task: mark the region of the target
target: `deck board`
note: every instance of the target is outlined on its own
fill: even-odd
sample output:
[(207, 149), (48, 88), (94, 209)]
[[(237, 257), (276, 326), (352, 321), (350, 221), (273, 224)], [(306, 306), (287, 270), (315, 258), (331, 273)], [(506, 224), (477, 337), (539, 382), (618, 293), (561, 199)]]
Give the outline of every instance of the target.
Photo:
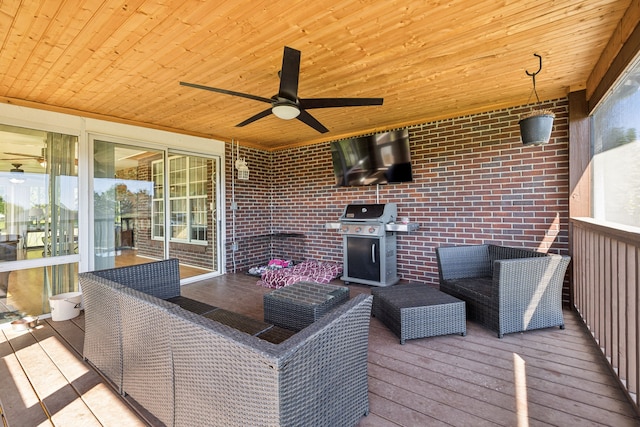
[[(5, 333), (20, 364), (28, 378), (44, 409), (54, 425), (61, 425), (80, 424), (90, 426), (99, 424), (87, 406), (73, 388), (70, 383), (62, 374), (55, 362), (49, 356), (33, 334), (26, 332), (17, 332), (7, 329)], [(66, 363), (72, 363), (74, 357), (68, 354)], [(51, 331), (51, 328), (41, 328), (46, 331)]]
[(19, 361), (5, 335), (0, 332), (0, 355), (2, 358), (0, 365), (0, 401), (4, 422), (10, 426), (24, 425), (35, 426), (42, 426), (51, 425), (48, 415), (44, 412), (39, 399), (32, 387), (26, 374), (22, 369)]
[[(82, 361), (80, 352), (83, 340), (83, 331), (74, 322), (55, 322), (56, 330), (52, 327), (37, 329), (33, 331), (40, 345), (47, 354), (56, 364), (59, 370), (90, 410), (99, 425), (116, 425), (119, 421), (128, 426), (141, 426), (146, 425), (137, 416), (131, 413), (128, 406), (115, 392), (111, 387), (106, 384), (98, 373)], [(80, 345), (80, 347), (70, 347), (68, 340)]]
[[(506, 335), (501, 340), (492, 332), (472, 322), (467, 322), (467, 336), (454, 335), (411, 340), (400, 346), (398, 338), (376, 318), (371, 319), (368, 363), (369, 379), (370, 414), (360, 420), (359, 427), (414, 426), (510, 426), (517, 425), (518, 409), (527, 411), (530, 426), (560, 425), (601, 426), (607, 425), (632, 426), (640, 424), (632, 406), (623, 394), (586, 329), (575, 313), (567, 310), (565, 314), (566, 329), (553, 328)], [(113, 426), (158, 425), (157, 421), (128, 398), (120, 397), (107, 382), (81, 358), (84, 320), (84, 315), (65, 322), (44, 321), (41, 327), (30, 332), (15, 332), (5, 329), (0, 335), (0, 402), (8, 426), (65, 425), (94, 425)], [(242, 274), (231, 274), (183, 286), (183, 295), (262, 320), (262, 296), (271, 290), (256, 286), (256, 278)], [(523, 360), (526, 384), (526, 402), (516, 402), (515, 359)], [(371, 292), (368, 286), (350, 284), (351, 296)], [(52, 415), (50, 421), (43, 407)]]

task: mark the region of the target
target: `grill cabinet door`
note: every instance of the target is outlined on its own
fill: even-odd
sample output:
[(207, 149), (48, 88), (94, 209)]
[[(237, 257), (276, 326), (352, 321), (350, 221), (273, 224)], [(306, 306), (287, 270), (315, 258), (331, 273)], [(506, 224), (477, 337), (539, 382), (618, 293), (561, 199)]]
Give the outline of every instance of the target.
[(347, 243), (346, 247), (347, 253), (347, 260), (348, 276), (352, 278), (357, 278), (379, 282), (381, 278), (380, 261), (380, 245), (379, 238), (353, 237), (346, 237)]

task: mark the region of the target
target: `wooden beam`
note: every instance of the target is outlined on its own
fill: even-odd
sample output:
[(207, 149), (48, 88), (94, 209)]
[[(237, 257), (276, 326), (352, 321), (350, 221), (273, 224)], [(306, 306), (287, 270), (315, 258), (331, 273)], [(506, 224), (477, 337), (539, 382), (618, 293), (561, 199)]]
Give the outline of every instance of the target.
[[(591, 151), (590, 122), (588, 114), (588, 106), (586, 96), (586, 89), (569, 93), (569, 218), (589, 217), (591, 213)], [(576, 279), (575, 262), (569, 270), (569, 293), (570, 301), (575, 305)], [(574, 256), (576, 237), (572, 223), (569, 228), (569, 255)]]
[(590, 166), (591, 156), (591, 148), (590, 129), (586, 96), (586, 90), (569, 93), (569, 191), (569, 217), (589, 217), (591, 213), (591, 170)]
[(640, 51), (640, 0), (633, 0), (614, 32), (598, 61), (587, 81), (588, 112), (592, 112), (608, 91)]

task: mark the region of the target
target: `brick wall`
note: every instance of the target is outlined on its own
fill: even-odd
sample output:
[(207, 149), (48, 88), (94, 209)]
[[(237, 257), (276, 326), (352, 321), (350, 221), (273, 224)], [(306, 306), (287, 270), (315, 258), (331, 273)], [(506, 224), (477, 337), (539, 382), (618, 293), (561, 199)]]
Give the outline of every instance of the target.
[[(544, 146), (524, 147), (519, 138), (518, 116), (532, 107), (523, 106), (433, 122), (409, 127), (414, 182), (380, 186), (379, 203), (397, 203), (398, 214), (420, 224), (420, 230), (410, 233), (398, 233), (398, 274), (403, 279), (437, 284), (435, 248), (441, 245), (492, 243), (568, 254), (568, 99), (545, 102), (541, 107), (553, 110), (556, 114), (551, 142)], [(300, 252), (302, 258), (342, 262), (342, 239), (336, 231), (324, 230), (325, 223), (336, 221), (348, 203), (376, 203), (376, 187), (335, 187), (329, 142), (269, 153), (241, 148), (241, 155), (247, 158), (251, 172), (249, 181), (236, 183), (236, 197), (239, 203), (236, 224), (240, 250), (236, 254), (236, 267), (241, 270), (266, 262), (284, 246), (265, 236), (270, 233), (300, 233), (305, 236), (296, 241), (299, 247), (283, 244)], [(227, 203), (228, 241), (231, 230), (229, 203)], [(230, 194), (230, 175), (227, 169), (227, 194)]]
[[(246, 159), (249, 170), (249, 180), (232, 180), (232, 173), (237, 179), (237, 171), (234, 166), (238, 154), (235, 147), (231, 152), (231, 144), (227, 144), (225, 149), (227, 153), (225, 169), (226, 197), (226, 236), (225, 247), (227, 252), (226, 267), (227, 272), (246, 270), (252, 266), (263, 265), (270, 259), (269, 248), (271, 228), (271, 191), (274, 171), (272, 153), (240, 146), (239, 151), (239, 157)], [(231, 247), (234, 240), (237, 244), (239, 250), (234, 252)], [(231, 209), (233, 200), (238, 207), (235, 211)], [(234, 231), (234, 214), (235, 216), (235, 234)]]

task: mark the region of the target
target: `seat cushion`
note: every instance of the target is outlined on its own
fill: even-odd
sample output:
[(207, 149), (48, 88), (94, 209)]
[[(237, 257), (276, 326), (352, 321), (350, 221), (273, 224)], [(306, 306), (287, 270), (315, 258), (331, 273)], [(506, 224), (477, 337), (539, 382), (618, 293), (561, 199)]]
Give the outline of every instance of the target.
[(458, 293), (470, 296), (475, 299), (481, 299), (490, 297), (493, 279), (490, 277), (479, 277), (477, 278), (469, 278), (453, 279), (447, 280), (445, 286), (452, 288)]
[(175, 296), (177, 297), (168, 298), (167, 301), (171, 302), (177, 305), (186, 310), (193, 312), (193, 313), (202, 315), (210, 312), (218, 308), (216, 307), (187, 297), (181, 296)]
[(494, 313), (491, 292), (493, 279), (490, 277), (480, 277), (476, 278), (452, 279), (440, 284), (440, 289), (444, 292), (449, 294), (466, 302), (467, 319), (479, 321), (482, 324), (491, 328), (495, 328), (496, 318), (496, 313)]

